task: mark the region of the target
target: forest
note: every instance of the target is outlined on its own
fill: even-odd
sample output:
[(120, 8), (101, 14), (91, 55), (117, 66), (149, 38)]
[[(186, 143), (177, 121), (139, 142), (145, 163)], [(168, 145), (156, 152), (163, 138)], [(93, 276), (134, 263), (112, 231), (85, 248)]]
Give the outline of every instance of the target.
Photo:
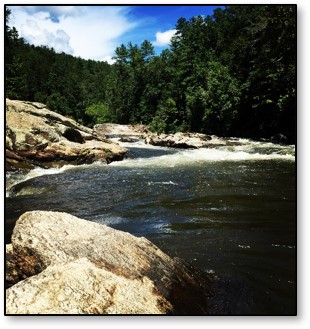
[(62, 53), (56, 53), (54, 49), (43, 46), (37, 47), (26, 43), (14, 27), (9, 26), (10, 10), (6, 7), (5, 52), (5, 93), (7, 98), (45, 103), (52, 110), (72, 118), (87, 126), (108, 122), (126, 124), (142, 123), (148, 126), (152, 131), (170, 133), (181, 131), (199, 132), (227, 136), (254, 138), (269, 138), (276, 134), (283, 134), (289, 143), (296, 143), (297, 100), (296, 96), (297, 14), (295, 5), (235, 5), (215, 10), (212, 16), (197, 16), (187, 20), (181, 17), (176, 23), (176, 33), (171, 42), (170, 48), (156, 56), (151, 41), (145, 40), (139, 45), (130, 43), (121, 45), (115, 49), (115, 63), (111, 65), (106, 62), (87, 60)]

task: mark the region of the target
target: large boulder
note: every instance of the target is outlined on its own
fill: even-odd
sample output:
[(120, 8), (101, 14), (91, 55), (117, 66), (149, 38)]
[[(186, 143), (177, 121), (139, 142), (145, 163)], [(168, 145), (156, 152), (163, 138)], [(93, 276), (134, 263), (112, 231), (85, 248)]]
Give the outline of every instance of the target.
[[(64, 213), (39, 211), (24, 213), (17, 221), (12, 236), (12, 247), (8, 248), (10, 253), (8, 270), (13, 269), (16, 276), (7, 274), (7, 278), (15, 280), (7, 290), (6, 311), (9, 314), (65, 313), (70, 314), (100, 313), (133, 314), (207, 314), (208, 310), (207, 300), (209, 292), (210, 278), (177, 258), (172, 259), (144, 237), (138, 238), (126, 233)], [(29, 273), (29, 278), (25, 279), (25, 273)], [(17, 264), (11, 264), (14, 258)], [(19, 275), (22, 281), (17, 282)], [(25, 262), (28, 256), (29, 261)]]
[(51, 166), (59, 166), (70, 163), (75, 164), (91, 163), (95, 161), (109, 162), (122, 159), (127, 150), (117, 144), (98, 136), (92, 129), (82, 126), (73, 120), (65, 117), (46, 108), (45, 104), (19, 101), (6, 99), (6, 164), (8, 170), (19, 168), (30, 168), (34, 166), (50, 167)]
[(146, 277), (131, 279), (118, 275), (104, 268), (99, 264), (86, 258), (80, 258), (64, 264), (50, 266), (37, 275), (19, 283), (7, 290), (7, 296), (6, 301), (8, 314), (134, 314), (161, 314), (172, 309), (172, 306), (163, 298), (154, 293), (156, 290), (152, 281)]

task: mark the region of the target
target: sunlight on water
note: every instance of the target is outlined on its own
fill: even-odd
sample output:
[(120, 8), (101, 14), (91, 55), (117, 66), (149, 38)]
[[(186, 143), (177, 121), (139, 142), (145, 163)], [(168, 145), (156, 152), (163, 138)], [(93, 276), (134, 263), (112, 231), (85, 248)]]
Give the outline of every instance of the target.
[(69, 170), (73, 170), (77, 168), (84, 169), (90, 168), (92, 167), (106, 165), (100, 162), (96, 162), (92, 164), (87, 164), (81, 165), (77, 167), (76, 165), (65, 165), (61, 167), (57, 168), (52, 168), (46, 169), (38, 167), (37, 167), (33, 169), (28, 172), (7, 172), (6, 175), (6, 197), (9, 197), (11, 188), (16, 185), (31, 179), (34, 178), (46, 175), (53, 175), (61, 173)]

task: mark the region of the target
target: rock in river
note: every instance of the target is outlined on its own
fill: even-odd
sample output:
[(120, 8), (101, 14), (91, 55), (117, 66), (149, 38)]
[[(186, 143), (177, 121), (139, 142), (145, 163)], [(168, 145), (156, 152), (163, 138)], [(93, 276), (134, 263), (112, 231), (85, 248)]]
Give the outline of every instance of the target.
[(171, 147), (178, 148), (182, 148), (186, 149), (189, 148), (198, 149), (196, 148), (211, 147), (226, 146), (227, 144), (225, 140), (216, 136), (211, 136), (199, 133), (185, 133), (180, 132), (173, 134), (158, 134), (150, 133), (146, 135), (145, 139), (145, 143), (157, 146)]
[(130, 234), (113, 229), (103, 225), (81, 219), (65, 213), (40, 211), (33, 211), (23, 214), (17, 221), (12, 236), (12, 246), (7, 248), (7, 271), (15, 271), (12, 276), (7, 272), (7, 278), (13, 285), (6, 290), (6, 314), (129, 314), (207, 314), (208, 308), (207, 303), (211, 279), (178, 258), (171, 258), (146, 239), (134, 237)]
[(126, 152), (126, 149), (114, 143), (99, 136), (91, 129), (83, 126), (71, 119), (49, 110), (44, 104), (19, 101), (6, 99), (6, 170), (12, 170), (18, 168), (31, 168), (35, 166), (47, 167), (68, 164), (76, 164), (91, 163), (95, 161), (99, 161), (108, 162), (116, 160), (121, 160)]

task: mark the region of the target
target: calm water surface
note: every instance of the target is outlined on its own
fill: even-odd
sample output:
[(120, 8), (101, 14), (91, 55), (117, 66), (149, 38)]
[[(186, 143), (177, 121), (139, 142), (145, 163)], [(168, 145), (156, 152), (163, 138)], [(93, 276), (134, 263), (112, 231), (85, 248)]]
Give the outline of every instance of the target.
[(133, 144), (122, 143), (129, 148), (128, 159), (108, 165), (96, 164), (47, 170), (36, 169), (28, 173), (8, 173), (7, 178), (6, 221), (6, 239), (8, 243), (16, 220), (24, 212), (30, 210), (45, 210), (62, 211), (149, 239), (169, 255), (180, 257), (216, 277), (215, 293), (210, 302), (210, 314), (296, 314), (296, 249), (295, 146), (281, 146), (265, 142), (255, 142), (248, 140), (238, 140), (242, 145), (211, 149), (181, 150), (147, 146), (140, 142)]

